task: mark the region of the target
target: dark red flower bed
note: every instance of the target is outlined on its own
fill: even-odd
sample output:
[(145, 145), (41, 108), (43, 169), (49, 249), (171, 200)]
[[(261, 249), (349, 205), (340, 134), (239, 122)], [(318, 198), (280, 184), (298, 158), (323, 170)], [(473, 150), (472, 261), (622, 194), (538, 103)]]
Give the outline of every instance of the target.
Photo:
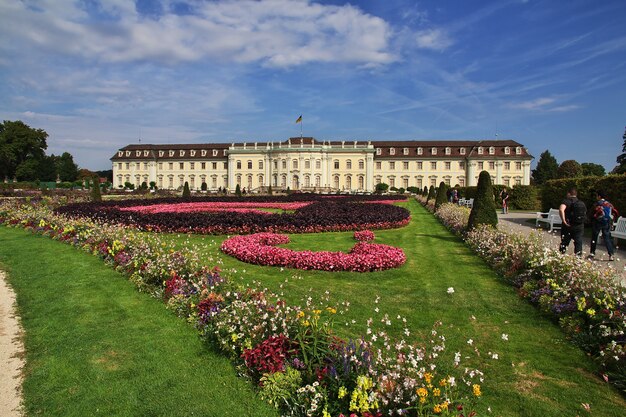
[[(397, 228), (408, 224), (410, 217), (409, 210), (389, 204), (376, 203), (377, 200), (387, 202), (402, 199), (378, 196), (336, 196), (299, 195), (286, 197), (251, 197), (247, 198), (209, 197), (187, 200), (177, 199), (131, 200), (113, 202), (73, 204), (57, 208), (56, 213), (77, 217), (86, 217), (100, 221), (134, 226), (140, 230), (208, 234), (245, 234), (265, 232), (310, 233), (318, 232)], [(124, 208), (163, 204), (188, 203), (191, 202), (238, 202), (255, 203), (310, 201), (313, 202), (290, 213), (228, 212), (157, 212), (153, 213), (130, 210)]]
[(244, 262), (267, 266), (281, 266), (305, 270), (342, 271), (365, 272), (390, 269), (398, 267), (405, 263), (406, 257), (402, 249), (386, 245), (363, 242), (358, 242), (348, 253), (324, 251), (297, 251), (275, 246), (277, 245), (289, 243), (289, 236), (272, 233), (260, 233), (244, 236), (236, 236), (228, 239), (222, 243), (221, 248), (223, 252)]

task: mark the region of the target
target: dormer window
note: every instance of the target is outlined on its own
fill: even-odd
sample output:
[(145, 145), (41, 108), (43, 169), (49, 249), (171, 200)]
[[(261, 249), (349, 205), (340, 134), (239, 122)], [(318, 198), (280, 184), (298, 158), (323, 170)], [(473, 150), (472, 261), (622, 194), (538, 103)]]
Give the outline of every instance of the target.
[(207, 152), (206, 150), (202, 150), (201, 152), (201, 156), (204, 157), (206, 156)]
[(485, 152), (484, 151), (483, 147), (478, 147), (478, 154), (481, 155)]
[(521, 155), (522, 151), (522, 148), (520, 147), (516, 147), (516, 153), (517, 155)]
[(215, 148), (212, 152), (212, 156), (214, 156), (214, 157), (218, 156), (218, 150), (215, 150)]
[(136, 151), (136, 156), (139, 157), (141, 156), (141, 151)]
[(164, 151), (159, 151), (159, 157), (163, 157), (164, 155)]
[(460, 148), (459, 151), (461, 155), (465, 155), (466, 149), (464, 148)]
[(494, 155), (495, 153), (495, 149), (492, 145), (492, 147), (489, 147), (489, 153), (490, 155)]
[(130, 157), (131, 153), (130, 151), (126, 151), (126, 157)]
[(122, 157), (123, 155), (123, 151), (118, 151), (118, 157)]
[(144, 150), (144, 157), (148, 157), (149, 156), (149, 152), (148, 150)]
[(226, 156), (227, 151), (225, 148), (223, 151), (223, 156)]
[(451, 155), (451, 149), (450, 147), (446, 147), (445, 150), (445, 155)]
[(381, 155), (382, 153), (382, 152), (381, 148), (376, 148), (376, 155)]
[(185, 154), (185, 151), (184, 150), (180, 150), (179, 153), (179, 154), (182, 158)]
[(190, 152), (190, 156), (193, 157), (195, 156), (196, 152), (195, 150), (191, 150)]
[(418, 147), (417, 149), (417, 153), (418, 155), (422, 155), (423, 153), (423, 149), (422, 147)]
[(432, 148), (431, 149), (431, 155), (436, 155), (437, 153), (437, 149), (438, 148), (434, 147)]
[(172, 157), (174, 156), (175, 151), (171, 150), (169, 152), (169, 156)]
[(409, 150), (408, 148), (404, 148), (403, 151), (403, 155), (409, 155)]
[(505, 155), (509, 155), (510, 153), (510, 146), (509, 148), (508, 146), (504, 148), (504, 151)]
[(390, 148), (390, 155), (395, 155), (395, 148)]

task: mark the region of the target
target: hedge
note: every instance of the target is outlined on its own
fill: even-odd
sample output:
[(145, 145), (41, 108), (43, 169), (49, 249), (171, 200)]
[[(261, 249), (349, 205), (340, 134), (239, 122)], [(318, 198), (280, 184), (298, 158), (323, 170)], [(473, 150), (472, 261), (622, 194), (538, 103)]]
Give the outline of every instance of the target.
[[(538, 210), (542, 207), (541, 202), (538, 198), (540, 194), (538, 187), (530, 185), (515, 185), (511, 188), (507, 187), (509, 194), (508, 204), (510, 209), (527, 210)], [(460, 192), (460, 197), (467, 198), (476, 198), (477, 186), (472, 186), (470, 187), (454, 187)], [(504, 185), (496, 185), (492, 185), (497, 208), (502, 206), (499, 198), (500, 191), (504, 188)]]
[(584, 201), (589, 209), (594, 202), (596, 198), (595, 194), (596, 190), (603, 190), (607, 196), (607, 200), (613, 204), (620, 214), (626, 216), (626, 175), (611, 175), (600, 177), (596, 176), (580, 177), (547, 181), (541, 188), (542, 211), (547, 211), (551, 208), (558, 208), (561, 202), (565, 197), (568, 189), (573, 186), (577, 188), (579, 198)]

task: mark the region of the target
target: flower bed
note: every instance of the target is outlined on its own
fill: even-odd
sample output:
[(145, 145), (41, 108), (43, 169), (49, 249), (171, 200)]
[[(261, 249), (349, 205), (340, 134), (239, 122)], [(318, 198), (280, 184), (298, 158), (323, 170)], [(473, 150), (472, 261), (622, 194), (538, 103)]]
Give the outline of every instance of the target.
[(406, 257), (401, 249), (386, 245), (363, 242), (358, 242), (348, 253), (324, 251), (296, 251), (285, 248), (276, 247), (276, 245), (289, 243), (289, 236), (271, 233), (260, 233), (231, 237), (222, 243), (221, 250), (225, 253), (247, 263), (270, 266), (279, 266), (305, 270), (342, 271), (366, 272), (389, 269), (398, 267), (405, 263)]
[(361, 231), (356, 231), (353, 236), (355, 240), (359, 241), (360, 242), (366, 242), (371, 241), (375, 239), (375, 237), (374, 233), (368, 230), (365, 230)]
[(556, 248), (547, 246), (536, 235), (528, 237), (482, 226), (468, 233), (465, 232), (469, 209), (451, 204), (444, 204), (435, 214), (443, 224), (464, 238), (467, 244), (504, 278), (518, 289), (518, 294), (555, 319), (573, 342), (595, 357), (605, 371), (604, 378), (626, 391), (626, 289), (619, 284), (620, 278), (616, 272), (599, 268), (592, 263), (575, 256), (561, 254)]
[(254, 202), (189, 202), (187, 203), (168, 203), (122, 207), (118, 210), (144, 214), (155, 213), (182, 213), (205, 212), (230, 211), (242, 213), (243, 212), (269, 214), (257, 209), (277, 209), (293, 211), (311, 204), (313, 202), (276, 202), (272, 203)]
[[(439, 331), (439, 322), (419, 345), (393, 340), (383, 331), (372, 327), (372, 319), (368, 320), (367, 333), (371, 338), (352, 341), (339, 339), (334, 332), (334, 321), (340, 311), (325, 300), (307, 301), (303, 307), (288, 305), (276, 295), (237, 284), (207, 266), (194, 247), (172, 252), (159, 235), (139, 233), (130, 228), (95, 222), (84, 218), (70, 218), (54, 214), (44, 206), (12, 202), (0, 204), (0, 224), (23, 228), (75, 246), (96, 255), (129, 277), (141, 289), (163, 299), (169, 309), (196, 326), (202, 337), (214, 344), (257, 384), (262, 398), (279, 408), (283, 414), (296, 417), (313, 416), (319, 417), (403, 415), (473, 415), (472, 408), (481, 395), (482, 372), (463, 363), (468, 356), (472, 362), (481, 360), (480, 352), (473, 346), (465, 353), (446, 350), (445, 338)], [(406, 327), (399, 317), (398, 326)]]
[[(267, 202), (261, 201), (202, 201), (186, 202), (178, 200), (176, 204), (171, 200), (137, 200), (117, 202), (72, 204), (58, 208), (57, 213), (77, 217), (86, 217), (99, 221), (128, 225), (143, 230), (161, 232), (188, 232), (202, 234), (246, 234), (264, 232), (310, 233), (330, 231), (346, 231), (368, 229), (385, 229), (401, 227), (410, 222), (410, 213), (404, 208), (388, 204), (380, 204), (371, 199), (362, 201), (353, 197), (328, 199), (318, 198), (312, 202), (308, 200)], [(266, 204), (291, 207), (298, 207), (294, 213), (270, 213), (249, 212), (256, 206)], [(224, 211), (210, 212), (193, 210), (193, 207), (225, 207), (239, 205), (245, 212)], [(177, 206), (181, 207), (181, 211), (175, 211)], [(240, 206), (245, 203), (245, 208)]]

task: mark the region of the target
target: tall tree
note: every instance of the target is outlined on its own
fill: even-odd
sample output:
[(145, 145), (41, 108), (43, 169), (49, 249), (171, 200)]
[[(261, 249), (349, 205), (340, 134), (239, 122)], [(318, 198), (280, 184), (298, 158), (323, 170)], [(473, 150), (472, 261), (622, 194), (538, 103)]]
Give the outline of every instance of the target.
[(583, 173), (583, 176), (605, 176), (606, 174), (605, 168), (602, 165), (594, 163), (582, 163), (581, 165)]
[(532, 171), (534, 182), (537, 184), (542, 184), (549, 180), (558, 178), (558, 164), (556, 158), (555, 159), (547, 149), (541, 154), (536, 168)]
[(622, 174), (626, 173), (626, 128), (623, 137), (623, 141), (622, 154), (620, 154), (617, 158), (617, 163), (619, 164), (612, 172), (616, 174)]
[(490, 225), (496, 228), (498, 221), (491, 177), (487, 171), (481, 171), (478, 181), (476, 194), (470, 214), (468, 222), (468, 229), (471, 230), (475, 228), (480, 224)]
[(437, 210), (440, 206), (448, 201), (447, 198), (447, 194), (448, 188), (445, 182), (442, 181), (439, 186), (436, 197), (435, 204), (435, 210)]
[[(21, 121), (5, 121), (0, 126), (0, 176), (12, 177), (17, 175), (17, 171), (21, 164), (31, 160), (39, 161), (44, 157), (47, 146), (46, 140), (48, 135), (44, 130), (32, 128)], [(20, 176), (33, 176), (27, 173), (32, 171), (34, 166), (33, 162), (28, 162), (20, 171)]]
[(558, 170), (558, 178), (568, 178), (579, 177), (583, 175), (583, 170), (581, 166), (577, 161), (573, 160), (565, 160), (559, 165)]
[(77, 180), (79, 172), (78, 165), (74, 162), (73, 157), (70, 153), (64, 152), (59, 158), (58, 156), (56, 161), (57, 165), (57, 172), (59, 176), (61, 181), (68, 182), (72, 182)]

